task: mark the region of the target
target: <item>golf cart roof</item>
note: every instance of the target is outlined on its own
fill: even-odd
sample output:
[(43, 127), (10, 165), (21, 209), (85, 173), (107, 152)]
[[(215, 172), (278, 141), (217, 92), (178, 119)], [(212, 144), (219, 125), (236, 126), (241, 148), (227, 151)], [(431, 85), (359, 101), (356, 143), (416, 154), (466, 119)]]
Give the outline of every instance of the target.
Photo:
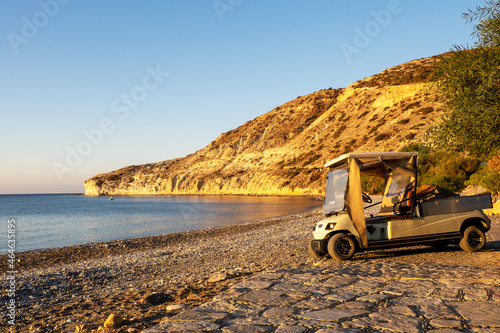
[(325, 165), (326, 168), (334, 168), (343, 165), (347, 164), (350, 158), (355, 158), (359, 160), (362, 164), (376, 162), (405, 159), (408, 159), (414, 156), (418, 155), (418, 152), (368, 152), (364, 153), (350, 153), (344, 154), (335, 159), (328, 162)]

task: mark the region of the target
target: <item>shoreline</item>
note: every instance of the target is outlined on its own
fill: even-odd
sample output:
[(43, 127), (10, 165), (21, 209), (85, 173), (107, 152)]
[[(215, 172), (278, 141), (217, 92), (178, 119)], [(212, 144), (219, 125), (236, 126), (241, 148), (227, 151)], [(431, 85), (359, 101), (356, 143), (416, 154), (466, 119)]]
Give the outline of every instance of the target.
[(324, 199), (324, 194), (249, 194), (227, 193), (198, 193), (190, 193), (168, 194), (125, 194), (111, 194), (87, 195), (83, 192), (80, 196), (91, 197), (181, 197), (185, 196), (192, 197), (214, 197), (218, 196), (227, 197), (260, 197), (292, 198), (296, 197), (305, 198), (311, 198), (312, 200), (323, 201)]
[[(114, 197), (115, 201), (107, 201), (108, 197), (94, 198), (68, 193), (58, 194), (19, 194), (19, 196), (28, 196), (33, 199), (26, 199), (43, 205), (44, 212), (46, 201), (51, 204), (57, 200), (67, 202), (72, 206), (74, 201), (78, 207), (85, 207), (97, 202), (113, 210), (116, 204), (124, 205), (123, 201), (128, 201), (127, 212), (134, 209), (134, 204), (153, 203), (158, 207), (160, 215), (154, 215), (151, 219), (158, 219), (156, 225), (145, 230), (119, 229), (117, 233), (112, 231), (119, 218), (108, 218), (105, 213), (92, 213), (95, 218), (104, 219), (104, 223), (97, 223), (104, 226), (108, 229), (99, 228), (107, 234), (104, 235), (91, 230), (84, 230), (86, 237), (78, 237), (82, 220), (77, 216), (72, 218), (69, 222), (74, 237), (58, 240), (57, 235), (43, 232), (41, 238), (36, 241), (30, 242), (30, 238), (23, 239), (23, 243), (18, 244), (17, 253), (89, 244), (96, 242), (121, 241), (138, 237), (159, 236), (170, 233), (176, 233), (191, 230), (197, 230), (211, 226), (247, 223), (252, 223), (256, 220), (285, 216), (289, 214), (297, 214), (322, 204), (318, 198), (309, 196), (305, 197), (283, 197), (276, 196), (268, 197), (224, 196), (132, 196)], [(208, 203), (216, 205), (234, 204), (238, 207), (245, 207), (248, 203), (260, 207), (268, 204), (278, 208), (254, 210), (256, 214), (244, 215), (236, 213), (227, 217), (222, 218), (220, 213), (213, 213), (197, 207), (198, 203)], [(166, 206), (161, 202), (179, 202), (190, 204), (184, 211), (172, 213), (160, 207)], [(37, 235), (36, 232), (42, 231), (41, 226), (37, 229), (29, 225), (27, 217), (21, 214), (17, 219), (26, 221), (25, 235)], [(133, 227), (135, 223), (140, 224), (141, 218), (129, 213), (132, 217), (126, 219), (127, 224)], [(67, 213), (54, 205), (57, 213), (55, 222), (62, 221)], [(195, 214), (195, 220), (200, 223), (176, 223), (190, 218), (189, 214)], [(49, 228), (56, 233), (52, 221), (46, 225), (44, 220), (43, 229)], [(0, 258), (8, 253), (6, 247), (0, 251)], [(287, 206), (279, 208), (276, 204), (284, 202)], [(62, 223), (54, 223), (59, 228), (66, 228)], [(71, 197), (80, 198), (76, 201), (70, 199)], [(163, 220), (156, 218), (161, 216)]]
[[(36, 268), (44, 267), (50, 264), (58, 264), (64, 261), (64, 264), (76, 262), (82, 260), (97, 259), (109, 256), (125, 254), (141, 251), (152, 250), (185, 242), (216, 237), (233, 232), (238, 234), (278, 224), (287, 221), (297, 215), (308, 215), (313, 211), (317, 211), (322, 206), (320, 206), (301, 212), (272, 217), (264, 220), (246, 222), (227, 226), (211, 227), (202, 228), (157, 235), (134, 237), (98, 242), (93, 242), (59, 247), (29, 250), (16, 252), (16, 259), (19, 263), (17, 268), (19, 272)], [(0, 254), (0, 260), (3, 271), (7, 271), (8, 257), (8, 253), (4, 254)]]

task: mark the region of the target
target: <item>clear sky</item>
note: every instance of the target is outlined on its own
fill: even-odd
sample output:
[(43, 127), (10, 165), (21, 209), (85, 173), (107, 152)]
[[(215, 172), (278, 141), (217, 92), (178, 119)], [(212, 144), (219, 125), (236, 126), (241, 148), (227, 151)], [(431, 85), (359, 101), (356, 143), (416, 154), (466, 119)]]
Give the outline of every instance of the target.
[(461, 13), (485, 2), (481, 0), (366, 0), (362, 1), (316, 0), (177, 0), (153, 1), (41, 0), (37, 1), (4, 1), (0, 13), (0, 194), (19, 193), (80, 193), (84, 190), (82, 182), (96, 174), (108, 172), (128, 165), (155, 162), (184, 156), (202, 148), (218, 136), (292, 99), (321, 89), (346, 87), (351, 83), (401, 63), (446, 52), (455, 44), (472, 44), (472, 26), (461, 19)]

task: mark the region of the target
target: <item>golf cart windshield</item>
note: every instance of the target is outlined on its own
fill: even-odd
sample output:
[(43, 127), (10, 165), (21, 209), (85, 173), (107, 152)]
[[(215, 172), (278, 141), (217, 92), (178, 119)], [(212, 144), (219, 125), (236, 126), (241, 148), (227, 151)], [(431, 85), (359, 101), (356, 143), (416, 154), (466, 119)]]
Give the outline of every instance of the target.
[(347, 186), (348, 174), (348, 169), (342, 169), (338, 170), (334, 170), (329, 172), (327, 178), (326, 192), (325, 196), (325, 200), (323, 208), (323, 213), (327, 215), (344, 211), (345, 199), (345, 195)]

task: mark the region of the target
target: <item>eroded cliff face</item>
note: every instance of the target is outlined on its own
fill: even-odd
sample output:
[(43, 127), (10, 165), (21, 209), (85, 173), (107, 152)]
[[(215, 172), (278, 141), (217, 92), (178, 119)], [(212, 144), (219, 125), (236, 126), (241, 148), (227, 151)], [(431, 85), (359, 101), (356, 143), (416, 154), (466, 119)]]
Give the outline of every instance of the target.
[(127, 167), (105, 174), (97, 175), (84, 182), (86, 195), (144, 195), (211, 194), (279, 195), (323, 195), (326, 175), (323, 165), (328, 161), (346, 152), (396, 151), (411, 143), (424, 142), (426, 130), (440, 120), (444, 107), (430, 83), (431, 68), (439, 58), (433, 57), (410, 62), (357, 82), (347, 88), (321, 90), (291, 101), (231, 131), (222, 134), (203, 149), (183, 158), (156, 163)]

